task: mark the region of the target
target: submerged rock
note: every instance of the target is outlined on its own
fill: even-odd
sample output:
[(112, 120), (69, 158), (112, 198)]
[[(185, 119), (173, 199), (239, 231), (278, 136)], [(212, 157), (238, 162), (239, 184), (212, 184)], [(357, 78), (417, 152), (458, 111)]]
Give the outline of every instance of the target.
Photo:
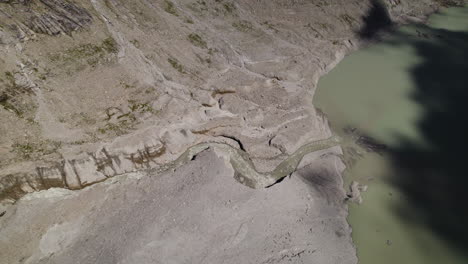
[(363, 199), (361, 195), (362, 193), (363, 192), (367, 191), (368, 187), (367, 185), (363, 185), (355, 181), (352, 181), (349, 187), (349, 191), (347, 194), (346, 200), (347, 200), (360, 204), (363, 202)]

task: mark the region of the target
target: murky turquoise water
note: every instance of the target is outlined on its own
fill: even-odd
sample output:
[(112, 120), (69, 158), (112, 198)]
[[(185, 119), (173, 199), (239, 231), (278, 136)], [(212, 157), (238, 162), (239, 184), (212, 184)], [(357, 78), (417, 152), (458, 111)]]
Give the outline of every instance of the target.
[[(443, 101), (448, 90), (461, 88), (460, 80), (465, 81), (456, 74), (458, 83), (451, 85), (451, 77), (444, 78), (439, 76), (437, 72), (423, 72), (432, 65), (448, 65), (447, 71), (459, 71), (468, 75), (468, 37), (461, 32), (468, 32), (468, 7), (447, 9), (431, 17), (427, 27), (422, 25), (406, 26), (380, 43), (352, 54), (346, 58), (334, 69), (320, 80), (313, 104), (327, 115), (334, 131), (346, 139), (343, 147), (348, 168), (345, 177), (348, 183), (353, 180), (369, 186), (368, 191), (363, 194), (364, 202), (360, 205), (350, 204), (349, 222), (353, 229), (353, 239), (356, 245), (360, 264), (410, 263), (415, 264), (468, 263), (468, 259), (456, 247), (461, 245), (430, 224), (430, 215), (439, 212), (426, 212), (422, 215), (415, 213), (425, 206), (417, 206), (406, 189), (402, 189), (394, 182), (399, 176), (398, 160), (391, 153), (380, 154), (368, 151), (355, 143), (357, 135), (344, 132), (345, 128), (352, 128), (385, 144), (392, 150), (400, 150), (411, 144), (421, 150), (433, 151), (439, 146), (430, 132), (433, 126), (427, 125), (434, 112), (449, 113), (451, 103)], [(442, 91), (438, 98), (437, 91), (425, 91), (426, 87), (439, 87)], [(438, 186), (426, 186), (422, 179), (421, 188), (438, 188)], [(401, 213), (402, 212), (416, 212), (410, 217)], [(426, 93), (436, 95), (431, 98), (423, 98)], [(446, 57), (441, 49), (448, 51)], [(435, 50), (433, 58), (430, 48)], [(466, 229), (459, 231), (466, 235)], [(464, 207), (456, 210), (468, 210)], [(442, 66), (437, 70), (444, 71)]]

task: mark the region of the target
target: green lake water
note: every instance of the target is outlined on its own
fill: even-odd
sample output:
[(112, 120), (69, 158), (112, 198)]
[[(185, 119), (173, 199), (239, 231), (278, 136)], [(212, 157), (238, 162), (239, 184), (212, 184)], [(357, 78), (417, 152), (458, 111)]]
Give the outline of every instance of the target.
[[(467, 182), (456, 169), (468, 158), (464, 153), (466, 144), (465, 125), (459, 124), (468, 121), (464, 109), (468, 103), (467, 91), (468, 87), (468, 7), (447, 8), (431, 16), (427, 25), (414, 25), (402, 27), (379, 43), (351, 54), (320, 80), (314, 99), (314, 105), (326, 114), (335, 133), (344, 138), (343, 148), (348, 168), (345, 173), (345, 182), (357, 181), (370, 187), (363, 194), (363, 203), (359, 205), (351, 203), (348, 220), (353, 229), (352, 237), (356, 246), (360, 264), (449, 264), (468, 263), (468, 246), (463, 250), (468, 228), (467, 216), (468, 206), (461, 201), (460, 185)], [(366, 135), (387, 146), (389, 150), (382, 153), (368, 151), (356, 142), (358, 135)], [(353, 133), (345, 132), (346, 128), (355, 129)]]

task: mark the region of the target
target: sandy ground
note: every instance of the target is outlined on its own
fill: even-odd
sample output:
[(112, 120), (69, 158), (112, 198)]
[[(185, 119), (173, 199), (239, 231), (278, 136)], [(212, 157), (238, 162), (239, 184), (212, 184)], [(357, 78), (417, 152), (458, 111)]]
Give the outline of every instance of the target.
[(233, 177), (233, 171), (224, 160), (211, 151), (205, 151), (198, 155), (195, 160), (172, 172), (159, 175), (138, 173), (113, 179), (80, 191), (53, 189), (25, 196), (15, 207), (0, 219), (0, 248), (2, 253), (0, 263), (319, 263), (334, 263), (339, 264), (356, 263), (355, 251), (350, 238), (350, 230), (345, 218), (347, 214), (340, 174), (341, 161), (330, 151), (310, 156), (316, 166), (305, 166), (291, 177), (270, 188), (255, 191), (236, 182)]

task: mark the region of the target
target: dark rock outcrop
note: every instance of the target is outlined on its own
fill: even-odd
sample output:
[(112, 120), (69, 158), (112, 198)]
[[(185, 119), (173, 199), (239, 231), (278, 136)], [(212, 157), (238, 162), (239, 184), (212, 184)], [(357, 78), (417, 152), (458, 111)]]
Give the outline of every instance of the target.
[(20, 1), (10, 0), (0, 0), (0, 16), (7, 18), (2, 22), (7, 24), (9, 29), (17, 32), (17, 36), (21, 39), (32, 32), (40, 34), (54, 35), (63, 34), (69, 34), (92, 23), (93, 19), (90, 13), (84, 8), (73, 2), (64, 0), (42, 0), (36, 1), (24, 0)]

